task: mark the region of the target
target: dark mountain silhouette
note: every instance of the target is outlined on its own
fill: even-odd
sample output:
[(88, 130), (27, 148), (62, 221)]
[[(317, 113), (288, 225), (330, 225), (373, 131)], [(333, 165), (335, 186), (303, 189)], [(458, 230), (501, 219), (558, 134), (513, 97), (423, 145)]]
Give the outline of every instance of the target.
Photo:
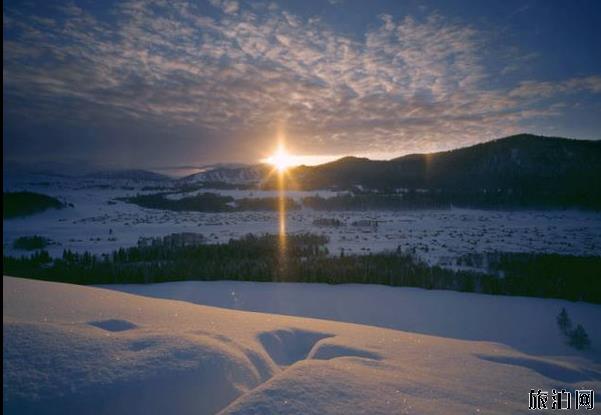
[(333, 162), (313, 167), (301, 166), (292, 171), (296, 187), (304, 189), (335, 188), (340, 189), (350, 189), (358, 187), (387, 191), (419, 189), (456, 203), (470, 202), (499, 204), (573, 206), (601, 208), (601, 141), (591, 141), (520, 134), (450, 151), (427, 154), (413, 154), (386, 161), (379, 161), (353, 157), (346, 157)]

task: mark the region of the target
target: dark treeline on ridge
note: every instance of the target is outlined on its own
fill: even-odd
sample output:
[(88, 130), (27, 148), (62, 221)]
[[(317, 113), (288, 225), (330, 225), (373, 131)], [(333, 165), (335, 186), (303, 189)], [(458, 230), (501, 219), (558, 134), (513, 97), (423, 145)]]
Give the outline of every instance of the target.
[[(541, 195), (537, 197), (521, 195), (500, 190), (492, 192), (481, 192), (474, 194), (457, 192), (408, 189), (401, 192), (354, 191), (342, 192), (332, 197), (322, 197), (318, 195), (304, 197), (298, 202), (289, 197), (285, 198), (286, 210), (297, 210), (302, 207), (326, 211), (398, 210), (421, 209), (447, 209), (452, 207), (509, 209), (532, 208), (570, 208), (578, 206), (596, 209), (595, 205), (588, 204), (585, 200), (579, 202), (574, 200)], [(191, 196), (174, 199), (167, 197), (171, 192), (159, 193), (127, 197), (118, 199), (141, 207), (175, 211), (220, 212), (261, 211), (278, 211), (280, 202), (277, 197), (252, 198), (252, 197), (236, 199), (216, 193), (206, 192)]]
[[(329, 188), (348, 189), (354, 186), (390, 192), (396, 189), (424, 189), (448, 199), (452, 204), (477, 206), (484, 204), (532, 207), (573, 207), (601, 209), (601, 186), (595, 186), (601, 174), (601, 141), (574, 140), (557, 137), (544, 137), (527, 134), (521, 134), (453, 150), (427, 154), (413, 154), (386, 161), (351, 157), (316, 166), (300, 166), (291, 172), (299, 188), (305, 190)], [(265, 185), (277, 186), (273, 181)]]
[[(171, 192), (165, 192), (146, 195), (139, 195), (117, 199), (146, 208), (176, 211), (219, 212), (254, 211), (277, 211), (279, 202), (278, 198), (273, 197), (257, 198), (249, 198), (235, 199), (230, 196), (226, 196), (215, 193), (207, 192), (202, 193), (192, 196), (173, 199), (166, 197)], [(286, 210), (300, 209), (300, 205), (291, 198), (285, 198)]]
[(317, 210), (348, 211), (367, 210), (402, 210), (425, 209), (447, 209), (453, 207), (492, 209), (570, 208), (578, 206), (595, 209), (595, 205), (589, 205), (584, 201), (580, 203), (573, 200), (540, 196), (536, 198), (523, 196), (515, 193), (510, 193), (501, 190), (490, 192), (469, 193), (445, 191), (433, 191), (409, 189), (402, 192), (364, 192), (342, 193), (335, 196), (326, 198), (319, 196), (310, 196), (302, 198), (302, 206)]
[(601, 257), (572, 257), (531, 254), (506, 254), (496, 267), (497, 271), (508, 270), (503, 276), (460, 270), (452, 270), (426, 264), (407, 253), (399, 251), (365, 255), (329, 255), (326, 245), (327, 237), (313, 234), (289, 235), (284, 246), (276, 235), (250, 236), (220, 244), (205, 244), (194, 246), (179, 246), (157, 245), (120, 249), (99, 257), (90, 253), (64, 252), (61, 258), (51, 258), (45, 250), (21, 258), (4, 257), (4, 274), (14, 276), (82, 284), (147, 283), (184, 280), (222, 280), (339, 283), (366, 283), (496, 294), (560, 298), (601, 303), (601, 291), (597, 273), (601, 266)]
[(64, 208), (66, 205), (58, 199), (44, 194), (29, 192), (3, 192), (3, 218), (11, 218), (31, 215), (37, 213), (53, 208), (58, 209)]
[(16, 249), (24, 250), (28, 250), (30, 251), (35, 250), (42, 249), (54, 242), (48, 238), (37, 235), (32, 236), (24, 236), (16, 238), (12, 245)]

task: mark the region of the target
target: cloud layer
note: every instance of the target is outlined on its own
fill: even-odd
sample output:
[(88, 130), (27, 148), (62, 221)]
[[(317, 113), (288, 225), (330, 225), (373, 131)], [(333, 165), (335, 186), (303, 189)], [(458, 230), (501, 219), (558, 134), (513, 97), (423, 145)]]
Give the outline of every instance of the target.
[(520, 53), (491, 54), (488, 34), (462, 22), (452, 21), (434, 12), (422, 18), (407, 16), (398, 20), (385, 13), (356, 37), (341, 32), (317, 17), (300, 17), (273, 3), (242, 3), (232, 0), (213, 0), (208, 3), (133, 0), (120, 2), (109, 11), (86, 10), (72, 3), (41, 15), (34, 9), (4, 7), (4, 95), (5, 117), (97, 126), (100, 131), (112, 122), (168, 126), (174, 137), (188, 135), (195, 129), (203, 132), (203, 146), (212, 147), (219, 140), (265, 145), (283, 124), (295, 149), (305, 153), (397, 154), (444, 149), (526, 130), (542, 120), (560, 116), (572, 95), (601, 95), (601, 77), (595, 74), (556, 81), (521, 79), (504, 82), (497, 81), (524, 61)]

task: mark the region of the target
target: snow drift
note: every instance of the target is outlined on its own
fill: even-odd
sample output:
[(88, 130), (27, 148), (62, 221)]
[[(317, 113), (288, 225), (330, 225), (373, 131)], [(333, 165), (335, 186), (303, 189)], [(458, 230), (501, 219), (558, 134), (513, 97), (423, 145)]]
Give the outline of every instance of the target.
[(162, 413), (229, 414), (290, 413), (294, 414), (485, 413), (512, 413), (526, 411), (530, 389), (555, 387), (597, 389), (601, 386), (601, 369), (586, 359), (531, 356), (497, 343), (457, 340), (347, 323), (216, 308), (177, 301), (148, 298), (104, 289), (3, 277), (3, 408), (8, 413), (158, 414)]
[[(601, 362), (601, 305), (554, 299), (479, 294), (405, 287), (395, 287), (366, 284), (341, 284), (245, 282), (237, 281), (182, 281), (154, 284), (117, 284), (104, 287), (145, 296), (186, 301), (192, 303), (240, 310), (290, 315), (348, 322), (457, 339), (497, 342), (526, 353), (538, 355), (575, 355)], [(586, 354), (569, 347), (557, 328), (556, 317), (564, 307), (572, 319), (585, 327), (593, 346)]]

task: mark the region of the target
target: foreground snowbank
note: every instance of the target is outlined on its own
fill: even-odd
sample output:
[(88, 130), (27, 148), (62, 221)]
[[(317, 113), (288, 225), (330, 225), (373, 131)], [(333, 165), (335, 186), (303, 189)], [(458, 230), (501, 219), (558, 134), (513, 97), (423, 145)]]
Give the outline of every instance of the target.
[[(112, 285), (104, 287), (134, 294), (185, 301), (193, 303), (249, 311), (290, 315), (357, 323), (458, 339), (498, 342), (527, 353), (539, 355), (573, 355), (601, 361), (601, 306), (587, 303), (548, 299), (486, 295), (414, 288), (351, 284), (337, 285), (297, 283), (270, 283), (227, 281), (206, 282), (202, 281), (136, 285)], [(584, 325), (591, 339), (594, 349), (584, 353), (569, 347), (561, 335), (556, 323), (556, 318), (563, 306), (574, 322)]]
[(95, 414), (204, 413), (243, 414), (272, 413), (312, 414), (465, 413), (513, 413), (526, 411), (530, 388), (601, 388), (600, 368), (585, 360), (532, 357), (495, 343), (456, 340), (354, 324), (224, 309), (131, 295), (104, 289), (3, 277), (3, 408), (8, 413), (90, 413)]

